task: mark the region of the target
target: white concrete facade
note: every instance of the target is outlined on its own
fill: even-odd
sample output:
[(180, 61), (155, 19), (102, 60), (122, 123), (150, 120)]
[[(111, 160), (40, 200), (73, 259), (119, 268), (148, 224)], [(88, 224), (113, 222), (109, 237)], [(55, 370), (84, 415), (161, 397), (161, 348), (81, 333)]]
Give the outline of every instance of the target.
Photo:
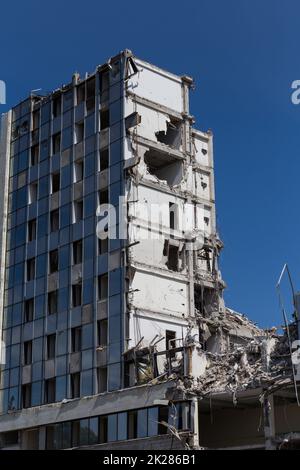
[[(188, 77), (176, 76), (138, 59), (134, 59), (139, 72), (127, 80), (125, 103), (125, 121), (134, 121), (134, 125), (128, 125), (125, 147), (125, 158), (129, 163), (127, 186), (129, 250), (128, 261), (130, 276), (128, 300), (129, 312), (129, 348), (148, 346), (161, 338), (157, 345), (158, 350), (164, 350), (166, 331), (172, 331), (178, 340), (185, 338), (191, 319), (195, 314), (195, 282), (204, 289), (209, 287), (217, 290), (220, 279), (215, 252), (207, 250), (207, 259), (201, 256), (202, 244), (217, 238), (216, 227), (213, 160), (213, 137), (211, 132), (202, 132), (192, 128), (194, 120), (189, 111), (189, 92), (193, 81)], [(188, 242), (189, 236), (193, 238), (192, 251)], [(200, 275), (199, 282), (195, 277), (196, 271)], [(218, 292), (221, 302), (221, 288)], [(198, 242), (200, 249), (196, 250)], [(173, 209), (174, 215), (169, 214)]]

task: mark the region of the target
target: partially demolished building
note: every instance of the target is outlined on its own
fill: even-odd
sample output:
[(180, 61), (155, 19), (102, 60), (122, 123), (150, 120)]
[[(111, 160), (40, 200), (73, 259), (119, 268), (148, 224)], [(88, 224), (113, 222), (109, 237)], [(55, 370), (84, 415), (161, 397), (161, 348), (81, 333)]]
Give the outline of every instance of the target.
[(263, 331), (243, 316), (225, 306), (223, 296), (225, 285), (218, 267), (218, 259), (223, 246), (216, 229), (212, 133), (196, 130), (189, 109), (189, 92), (194, 82), (187, 76), (179, 77), (138, 59), (126, 49), (83, 79), (75, 73), (71, 83), (46, 96), (32, 95), (2, 117), (0, 151), (1, 182), (4, 189), (1, 200), (0, 325), (2, 332), (0, 395), (0, 446), (4, 449), (151, 449), (296, 448), (300, 435), (300, 413), (297, 403), (297, 383), (291, 359), (291, 338), (298, 338), (296, 324), (291, 324), (281, 336), (274, 331)]

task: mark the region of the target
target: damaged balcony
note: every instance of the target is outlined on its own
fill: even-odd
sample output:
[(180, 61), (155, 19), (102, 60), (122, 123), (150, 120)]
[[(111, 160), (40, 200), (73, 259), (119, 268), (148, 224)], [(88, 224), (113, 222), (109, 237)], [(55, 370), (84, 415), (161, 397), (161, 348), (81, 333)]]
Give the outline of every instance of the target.
[[(135, 135), (132, 139), (127, 140), (130, 151), (130, 156), (125, 165), (127, 169), (132, 168), (135, 175), (146, 181), (168, 185), (170, 187), (174, 187), (179, 185), (183, 179), (185, 156), (181, 151), (163, 144), (150, 140), (139, 135)], [(137, 156), (132, 158), (132, 153)]]
[(184, 130), (184, 123), (182, 117), (172, 115), (161, 112), (157, 104), (151, 103), (151, 107), (135, 103), (134, 98), (128, 100), (127, 105), (127, 110), (137, 109), (125, 118), (125, 126), (127, 134), (128, 146), (141, 161), (139, 169), (144, 179), (167, 184), (168, 186), (172, 187), (180, 184), (183, 178), (183, 163), (185, 156), (183, 152)]
[(146, 166), (146, 172), (160, 182), (165, 182), (169, 186), (174, 186), (179, 185), (181, 181), (183, 176), (183, 166), (182, 161), (168, 154), (155, 149), (150, 149), (145, 152), (144, 157), (144, 162)]
[(219, 239), (217, 234), (210, 237), (205, 237), (204, 243), (202, 248), (195, 252), (194, 266), (194, 270), (195, 282), (199, 283), (203, 282), (210, 285), (215, 287), (217, 285), (222, 291), (226, 286), (222, 279), (221, 274), (218, 268), (218, 259), (223, 246), (223, 242)]

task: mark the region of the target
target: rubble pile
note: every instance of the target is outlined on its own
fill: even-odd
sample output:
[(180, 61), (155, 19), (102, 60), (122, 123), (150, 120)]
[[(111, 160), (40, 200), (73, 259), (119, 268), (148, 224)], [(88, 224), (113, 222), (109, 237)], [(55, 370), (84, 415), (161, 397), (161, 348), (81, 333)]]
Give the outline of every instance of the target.
[(204, 374), (197, 378), (197, 392), (203, 396), (210, 395), (211, 393), (226, 392), (234, 394), (238, 391), (260, 387), (267, 388), (284, 379), (292, 377), (292, 368), (290, 342), (297, 338), (297, 329), (295, 323), (290, 324), (288, 330), (284, 330), (282, 334), (277, 334), (277, 327), (270, 330), (262, 330), (243, 315), (237, 313), (227, 308), (226, 313), (212, 315), (209, 320), (201, 318), (201, 324), (206, 333), (211, 350), (215, 340), (218, 344), (218, 351), (212, 351), (206, 350), (207, 366)]

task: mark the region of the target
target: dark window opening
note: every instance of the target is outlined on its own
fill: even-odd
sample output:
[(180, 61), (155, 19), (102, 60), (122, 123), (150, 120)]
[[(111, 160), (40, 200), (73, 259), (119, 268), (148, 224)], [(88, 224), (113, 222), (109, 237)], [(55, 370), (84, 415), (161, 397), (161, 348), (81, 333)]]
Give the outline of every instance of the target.
[(77, 144), (83, 141), (84, 139), (84, 121), (80, 123), (78, 123), (75, 125), (75, 129), (76, 143)]
[(169, 245), (168, 260), (168, 268), (173, 271), (178, 271), (179, 259), (179, 248), (176, 246)]
[(58, 309), (58, 293), (57, 291), (53, 291), (48, 293), (48, 313), (49, 315), (56, 314)]
[(97, 332), (98, 346), (107, 346), (108, 334), (108, 323), (107, 319), (102, 319), (104, 320), (98, 320), (97, 325)]
[(87, 81), (86, 96), (86, 103), (87, 113), (95, 108), (95, 79), (94, 77)]
[(100, 443), (107, 443), (108, 435), (108, 421), (107, 416), (100, 416), (99, 419), (99, 427)]
[(74, 181), (75, 183), (83, 180), (84, 170), (84, 165), (83, 160), (79, 160), (74, 163)]
[(36, 240), (36, 230), (37, 228), (36, 219), (35, 219), (28, 221), (28, 242), (30, 242)]
[(79, 201), (74, 201), (73, 205), (74, 213), (74, 223), (76, 223), (82, 220), (83, 220), (83, 201), (81, 200), (77, 200)]
[(50, 212), (50, 228), (51, 232), (54, 232), (59, 230), (59, 210), (57, 209)]
[(58, 134), (53, 135), (52, 140), (53, 154), (55, 154), (60, 152), (61, 142), (61, 133), (56, 133)]
[(200, 313), (205, 316), (209, 314), (218, 309), (218, 305), (219, 301), (215, 290), (208, 288), (204, 288), (200, 285), (196, 284), (194, 288), (194, 301), (195, 309)]
[(40, 112), (41, 111), (37, 110), (33, 112), (32, 117), (32, 129), (35, 130), (39, 128), (40, 116)]
[(85, 101), (85, 82), (77, 86), (77, 105)]
[(80, 421), (74, 421), (71, 423), (71, 427), (72, 431), (71, 430), (72, 438), (72, 448), (79, 447), (80, 443)]
[(31, 183), (29, 187), (29, 204), (31, 204), (37, 201), (38, 187), (38, 183), (36, 182), (32, 183)]
[(98, 249), (99, 255), (100, 255), (104, 254), (108, 252), (108, 237), (104, 239), (98, 239)]
[(22, 394), (21, 392), (22, 398), (22, 407), (25, 408), (30, 408), (31, 406), (31, 393), (32, 389), (31, 384), (27, 384), (22, 386)]
[(45, 402), (46, 404), (50, 403), (54, 403), (56, 399), (56, 392), (55, 394), (56, 386), (56, 379), (54, 378), (52, 378), (45, 381)]
[(28, 450), (39, 450), (39, 429), (31, 429), (27, 431), (25, 431), (23, 432), (22, 441), (25, 445), (25, 449)]
[(133, 410), (135, 411), (129, 411), (128, 414), (128, 439), (136, 439), (137, 437), (137, 429), (138, 425), (137, 420), (137, 411)]
[(179, 244), (175, 241), (170, 240), (166, 240), (165, 243), (163, 252), (164, 256), (167, 256), (167, 264), (166, 262), (168, 269), (169, 269), (173, 271), (179, 271)]
[(83, 255), (83, 249), (82, 240), (79, 240), (73, 243), (73, 264), (76, 265), (82, 263)]
[(80, 373), (73, 373), (75, 374), (71, 374), (71, 398), (79, 398), (80, 396)]
[(107, 71), (105, 71), (101, 73), (100, 88), (100, 99), (101, 103), (104, 103), (108, 101), (109, 97), (109, 72)]
[(5, 447), (16, 445), (18, 444), (18, 438), (19, 436), (18, 431), (11, 431), (9, 432), (1, 433), (1, 440), (4, 448)]
[(53, 425), (51, 426), (47, 426), (46, 429), (46, 449), (51, 450), (58, 449), (61, 447), (59, 443), (58, 442), (58, 431), (59, 425)]
[(206, 226), (209, 226), (210, 219), (208, 218), (210, 217), (204, 217), (204, 222)]
[(34, 311), (34, 299), (30, 299), (25, 301), (25, 322), (31, 322), (33, 321)]
[(99, 203), (100, 205), (104, 204), (108, 204), (109, 202), (109, 194), (108, 190), (101, 190), (103, 191), (99, 191)]
[(109, 119), (110, 121), (109, 113), (109, 109), (105, 109), (100, 111), (100, 129), (103, 130), (109, 127)]
[(31, 149), (31, 166), (34, 166), (38, 164), (39, 162), (39, 145), (34, 145)]
[(56, 249), (49, 252), (49, 273), (51, 274), (58, 271), (58, 267), (59, 263), (58, 258), (58, 249)]
[(173, 231), (178, 229), (178, 205), (170, 202), (169, 205), (169, 222), (171, 233), (171, 236), (173, 239), (174, 235), (172, 232)]
[(160, 131), (156, 133), (157, 141), (158, 141), (167, 145), (171, 147), (179, 150), (181, 145), (181, 121), (175, 121), (175, 120), (172, 122), (168, 122), (167, 125), (167, 130), (165, 131)]
[(99, 300), (103, 300), (107, 299), (108, 295), (108, 276), (109, 275), (105, 274), (98, 277), (98, 298)]
[(47, 358), (48, 360), (53, 359), (55, 358), (56, 352), (56, 334), (51, 334), (46, 337), (46, 341), (47, 343), (46, 347), (47, 351)]
[(32, 341), (28, 341), (24, 342), (24, 365), (30, 365), (32, 362)]
[(34, 280), (35, 276), (35, 258), (34, 258), (27, 260), (27, 281), (29, 282), (33, 280)]
[(168, 424), (169, 414), (169, 408), (167, 407), (160, 407), (159, 410), (159, 417), (158, 421), (159, 421), (158, 431), (160, 435), (163, 434), (167, 434), (168, 430), (168, 428), (166, 425)]
[(107, 391), (107, 367), (99, 367), (97, 370), (97, 379), (98, 393), (103, 393)]
[(22, 135), (26, 134), (29, 130), (29, 123), (26, 119), (25, 121), (23, 121), (20, 127), (20, 131), (19, 129), (20, 135)]
[(56, 174), (52, 174), (51, 183), (52, 189), (52, 193), (55, 193), (59, 191), (60, 189), (60, 173), (54, 173)]
[[(170, 351), (176, 347), (176, 332), (170, 330), (166, 330), (166, 350), (169, 351)], [(174, 357), (175, 355), (175, 354), (171, 352), (170, 355), (170, 357)]]
[(82, 332), (81, 327), (76, 327), (71, 329), (71, 352), (73, 353), (82, 351), (81, 350), (81, 346)]
[(103, 148), (105, 149), (100, 150), (100, 171), (106, 170), (109, 166), (109, 149), (107, 148)]
[(194, 288), (194, 301), (195, 309), (198, 310), (199, 313), (203, 314), (204, 312), (204, 294), (202, 290), (201, 286), (195, 285)]
[(61, 94), (53, 99), (53, 117), (55, 118), (61, 115), (62, 106), (61, 105)]
[(77, 285), (72, 285), (72, 305), (74, 308), (80, 306), (82, 303), (82, 284), (75, 284)]

